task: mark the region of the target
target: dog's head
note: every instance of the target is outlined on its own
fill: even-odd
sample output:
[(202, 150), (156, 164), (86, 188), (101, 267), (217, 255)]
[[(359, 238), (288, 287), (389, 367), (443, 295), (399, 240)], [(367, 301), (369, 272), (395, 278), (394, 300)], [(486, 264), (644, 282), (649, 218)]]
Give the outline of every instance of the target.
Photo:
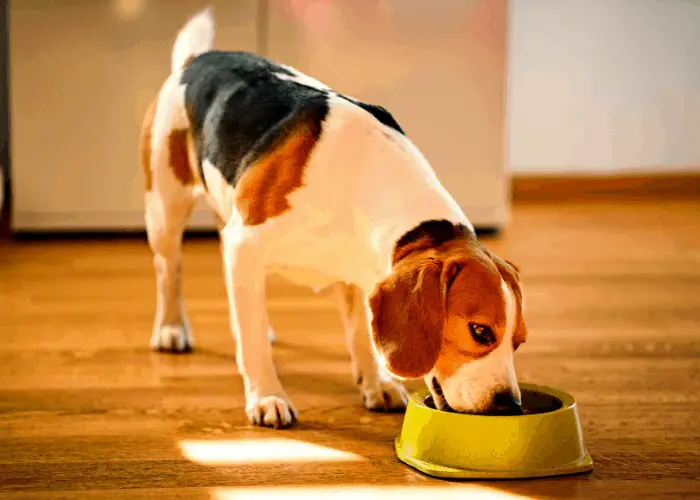
[(498, 257), (485, 248), (467, 228), (444, 221), (428, 221), (404, 236), (395, 247), (392, 273), (378, 285), (369, 297), (369, 304), (372, 314), (372, 335), (375, 347), (390, 372), (401, 378), (424, 378), (438, 408), (473, 413), (491, 413), (517, 410), (520, 405), (520, 392), (514, 370), (513, 357), (518, 347), (526, 338), (519, 273), (515, 265)]

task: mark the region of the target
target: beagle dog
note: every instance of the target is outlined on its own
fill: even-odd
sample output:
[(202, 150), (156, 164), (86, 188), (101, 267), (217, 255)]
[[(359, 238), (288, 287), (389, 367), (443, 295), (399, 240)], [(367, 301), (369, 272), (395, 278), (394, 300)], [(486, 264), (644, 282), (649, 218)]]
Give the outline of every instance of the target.
[(437, 178), (430, 165), (387, 110), (337, 92), (297, 70), (248, 53), (213, 50), (214, 22), (209, 8), (190, 19), (177, 36), (172, 55), (172, 71), (146, 113), (139, 142), (145, 181), (145, 219), (157, 280), (157, 304), (151, 347), (159, 351), (182, 352), (192, 350), (193, 338), (181, 294), (181, 242), (187, 218), (197, 198), (204, 195), (218, 218), (232, 331), (235, 335), (237, 364), (244, 381), (247, 416), (253, 424), (283, 428), (293, 423), (298, 414), (279, 381), (273, 362), (265, 292), (266, 274), (274, 273), (315, 289), (334, 287), (337, 292), (354, 379), (369, 410), (403, 409), (408, 395), (398, 380), (424, 377), (438, 409), (480, 413), (520, 407), (520, 393), (513, 365), (514, 352), (526, 337), (518, 269), (480, 244), (467, 217)]

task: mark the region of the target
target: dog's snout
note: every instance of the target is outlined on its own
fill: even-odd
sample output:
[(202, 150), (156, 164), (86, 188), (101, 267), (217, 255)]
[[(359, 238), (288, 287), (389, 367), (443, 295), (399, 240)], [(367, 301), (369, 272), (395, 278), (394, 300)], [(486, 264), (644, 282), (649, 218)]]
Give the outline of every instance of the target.
[(511, 391), (503, 391), (495, 394), (491, 407), (491, 413), (500, 414), (508, 414), (517, 415), (522, 414), (523, 411), (520, 399), (515, 396)]

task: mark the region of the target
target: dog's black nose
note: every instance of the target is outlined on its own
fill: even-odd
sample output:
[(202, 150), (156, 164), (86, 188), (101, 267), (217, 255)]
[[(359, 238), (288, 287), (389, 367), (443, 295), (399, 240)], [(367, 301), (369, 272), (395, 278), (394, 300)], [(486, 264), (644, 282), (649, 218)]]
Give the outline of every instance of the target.
[(521, 415), (523, 412), (521, 402), (509, 391), (504, 391), (495, 394), (491, 407), (492, 409), (491, 413), (503, 415)]

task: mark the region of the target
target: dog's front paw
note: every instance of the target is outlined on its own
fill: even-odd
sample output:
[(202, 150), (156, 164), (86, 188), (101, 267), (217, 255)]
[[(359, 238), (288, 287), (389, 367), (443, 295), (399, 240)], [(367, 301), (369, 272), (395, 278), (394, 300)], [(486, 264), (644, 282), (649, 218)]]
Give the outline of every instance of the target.
[(254, 425), (278, 428), (288, 427), (296, 421), (297, 417), (297, 412), (289, 400), (284, 397), (278, 396), (264, 396), (259, 398), (255, 397), (250, 400), (246, 408), (246, 412), (249, 419)]
[(408, 401), (408, 394), (403, 385), (392, 380), (376, 380), (374, 381), (363, 381), (361, 384), (361, 389), (364, 405), (368, 410), (375, 411), (399, 411), (405, 409)]
[(183, 353), (192, 351), (193, 347), (193, 337), (188, 327), (184, 325), (162, 325), (154, 330), (150, 343), (152, 349), (160, 352)]

